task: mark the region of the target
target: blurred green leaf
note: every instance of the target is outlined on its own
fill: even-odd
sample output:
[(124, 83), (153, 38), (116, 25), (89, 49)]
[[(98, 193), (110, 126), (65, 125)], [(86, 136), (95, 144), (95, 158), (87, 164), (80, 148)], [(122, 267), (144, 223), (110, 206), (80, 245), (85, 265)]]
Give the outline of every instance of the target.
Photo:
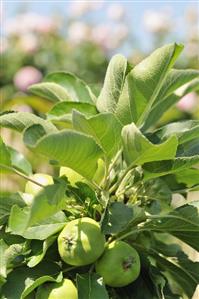
[(53, 102), (70, 100), (70, 97), (64, 88), (58, 84), (50, 82), (43, 82), (45, 83), (40, 83), (32, 85), (29, 87), (29, 91), (39, 96), (47, 99), (52, 101)]
[(48, 74), (45, 78), (46, 83), (47, 82), (54, 82), (64, 89), (69, 96), (69, 97), (71, 101), (87, 103), (91, 103), (91, 104), (96, 102), (96, 98), (89, 87), (88, 87), (84, 81), (78, 78), (78, 77), (71, 73), (63, 72), (56, 72), (54, 73)]
[(4, 114), (0, 116), (0, 127), (4, 127), (8, 128), (21, 132), (28, 127), (34, 124), (39, 124), (44, 128), (46, 132), (53, 132), (57, 131), (56, 127), (50, 122), (43, 119), (31, 113), (25, 112), (13, 112), (15, 113), (10, 113)]

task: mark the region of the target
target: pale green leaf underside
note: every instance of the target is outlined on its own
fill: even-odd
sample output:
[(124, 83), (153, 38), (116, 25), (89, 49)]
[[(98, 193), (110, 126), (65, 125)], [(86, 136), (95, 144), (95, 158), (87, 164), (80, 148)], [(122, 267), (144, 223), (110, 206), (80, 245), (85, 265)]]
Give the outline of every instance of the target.
[(47, 116), (48, 119), (54, 122), (72, 122), (72, 113), (73, 109), (75, 109), (79, 111), (88, 116), (94, 115), (97, 114), (97, 111), (95, 106), (91, 104), (88, 103), (72, 102), (63, 101), (56, 104), (53, 107), (48, 113)]
[(97, 107), (100, 112), (114, 112), (116, 109), (117, 103), (119, 99), (123, 87), (128, 65), (127, 60), (124, 56), (117, 54), (112, 58), (110, 62), (107, 70), (103, 87), (99, 96), (97, 100)]
[(43, 119), (33, 114), (26, 112), (18, 112), (14, 113), (10, 113), (0, 116), (0, 127), (4, 127), (8, 128), (21, 132), (28, 127), (35, 124), (40, 124), (45, 130), (48, 133), (57, 131), (56, 127), (50, 122)]
[(42, 97), (51, 101), (54, 102), (66, 100), (70, 100), (70, 96), (69, 95), (63, 87), (55, 83), (51, 82), (42, 82), (44, 83), (40, 83), (32, 85), (29, 87), (29, 91), (38, 96)]
[(124, 156), (126, 161), (128, 165), (142, 165), (147, 162), (158, 161), (166, 160), (174, 158), (176, 153), (178, 142), (176, 137), (174, 136), (171, 137), (162, 144), (152, 144), (139, 130), (133, 123), (124, 127), (122, 131), (122, 135), (124, 151)]
[(53, 82), (57, 84), (61, 87), (64, 88), (65, 91), (69, 96), (72, 101), (79, 102), (90, 103), (92, 104), (96, 102), (96, 98), (89, 87), (87, 86), (85, 82), (74, 75), (74, 74), (66, 72), (57, 72), (49, 74), (45, 77), (45, 81), (49, 82)]

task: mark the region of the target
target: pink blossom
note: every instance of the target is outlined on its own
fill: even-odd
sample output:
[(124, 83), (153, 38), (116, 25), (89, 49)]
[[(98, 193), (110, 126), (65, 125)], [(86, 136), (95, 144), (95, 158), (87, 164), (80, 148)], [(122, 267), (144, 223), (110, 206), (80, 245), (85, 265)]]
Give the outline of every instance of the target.
[(80, 22), (74, 22), (69, 26), (68, 31), (68, 37), (70, 40), (71, 41), (76, 44), (83, 42), (81, 41), (89, 40), (90, 38), (90, 27), (84, 23), (79, 21)]
[(28, 13), (24, 14), (21, 14), (17, 16), (13, 19), (8, 20), (5, 26), (6, 32), (11, 35), (19, 35), (31, 32), (35, 32), (46, 33), (53, 31), (56, 27), (55, 21), (51, 18), (37, 14), (33, 13)]
[(178, 109), (183, 110), (181, 111), (189, 112), (193, 111), (193, 110), (197, 105), (197, 97), (196, 93), (192, 92), (193, 93), (190, 93), (181, 98), (181, 100), (176, 104), (178, 105), (176, 105)]
[(159, 11), (149, 10), (144, 13), (144, 24), (146, 28), (149, 32), (156, 33), (169, 33), (172, 27), (172, 23), (171, 12), (166, 10), (162, 11)]
[(124, 7), (120, 4), (113, 4), (109, 6), (108, 9), (107, 13), (109, 18), (116, 21), (120, 20), (124, 17), (125, 13)]
[(29, 86), (33, 84), (37, 83), (42, 80), (42, 75), (40, 71), (35, 68), (31, 66), (27, 66), (22, 68), (15, 74), (13, 81), (14, 81), (14, 85), (20, 90), (22, 91), (26, 91)]
[(102, 6), (104, 1), (102, 0), (100, 1), (96, 1), (98, 2), (92, 1), (73, 1), (70, 7), (70, 14), (74, 17), (79, 17), (93, 10), (100, 9)]
[(114, 26), (114, 27), (110, 24), (100, 24), (93, 28), (92, 33), (92, 38), (94, 42), (106, 50), (109, 50), (117, 48), (127, 35), (128, 33), (128, 28), (123, 24), (119, 24)]
[(19, 47), (26, 53), (30, 53), (35, 52), (38, 48), (39, 44), (38, 46), (38, 39), (36, 35), (35, 37), (35, 35), (31, 33), (26, 33), (28, 34), (25, 34), (21, 36), (20, 35), (19, 43)]

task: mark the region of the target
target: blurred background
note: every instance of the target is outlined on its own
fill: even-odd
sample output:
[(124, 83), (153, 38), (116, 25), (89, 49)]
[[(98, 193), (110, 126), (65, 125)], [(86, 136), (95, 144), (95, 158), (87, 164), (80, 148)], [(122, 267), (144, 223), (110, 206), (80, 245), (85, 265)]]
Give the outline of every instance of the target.
[[(179, 42), (184, 44), (185, 48), (176, 66), (178, 68), (199, 68), (199, 5), (198, 1), (93, 1), (36, 1), (14, 1), (4, 0), (1, 9), (1, 37), (0, 86), (1, 110), (11, 110), (32, 112), (40, 116), (51, 108), (52, 103), (29, 94), (28, 86), (34, 83), (40, 82), (45, 75), (50, 72), (60, 70), (72, 72), (88, 83), (97, 95), (102, 85), (108, 63), (112, 55), (119, 53), (126, 55), (132, 64), (136, 64), (156, 48), (170, 42)], [(199, 118), (199, 102), (198, 95), (193, 92), (182, 99), (177, 105), (173, 107), (163, 116), (158, 125), (181, 119)], [(47, 166), (39, 161), (22, 147), (21, 137), (16, 133), (6, 130), (1, 130), (6, 142), (30, 157), (35, 172), (53, 172)], [(19, 189), (19, 179), (13, 176), (3, 185), (6, 190)]]
[[(132, 64), (136, 64), (156, 48), (170, 42), (179, 42), (184, 44), (185, 48), (176, 65), (177, 68), (199, 68), (199, 1), (55, 1), (46, 0), (18, 1), (4, 0), (1, 7), (0, 86), (1, 110), (11, 110), (32, 112), (40, 116), (51, 108), (52, 103), (34, 96), (28, 93), (28, 86), (34, 83), (40, 82), (47, 73), (59, 70), (73, 72), (89, 84), (97, 95), (102, 84), (108, 62), (113, 54), (120, 53), (126, 55)], [(173, 107), (163, 116), (158, 125), (182, 119), (199, 119), (199, 96), (193, 92), (183, 98), (177, 105)], [(6, 143), (21, 151), (30, 159), (33, 166), (33, 170), (37, 172), (54, 173), (52, 168), (36, 158), (22, 146), (21, 136), (16, 133), (3, 129), (2, 134)], [(24, 187), (25, 181), (20, 180), (16, 175), (1, 176), (1, 192), (17, 191)], [(193, 192), (189, 195), (189, 199), (197, 199), (199, 195)]]

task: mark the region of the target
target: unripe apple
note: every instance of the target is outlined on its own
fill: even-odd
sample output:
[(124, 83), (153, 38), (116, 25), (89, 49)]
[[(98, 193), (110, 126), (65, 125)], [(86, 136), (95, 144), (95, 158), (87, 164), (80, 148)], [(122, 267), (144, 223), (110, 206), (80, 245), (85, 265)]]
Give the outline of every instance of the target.
[[(45, 174), (39, 173), (35, 173), (31, 178), (35, 181), (45, 186), (50, 185), (52, 185), (54, 182), (52, 176)], [(30, 181), (29, 180), (26, 184), (25, 189), (25, 193), (28, 193), (34, 195), (34, 196), (39, 193), (42, 189), (40, 186)]]

